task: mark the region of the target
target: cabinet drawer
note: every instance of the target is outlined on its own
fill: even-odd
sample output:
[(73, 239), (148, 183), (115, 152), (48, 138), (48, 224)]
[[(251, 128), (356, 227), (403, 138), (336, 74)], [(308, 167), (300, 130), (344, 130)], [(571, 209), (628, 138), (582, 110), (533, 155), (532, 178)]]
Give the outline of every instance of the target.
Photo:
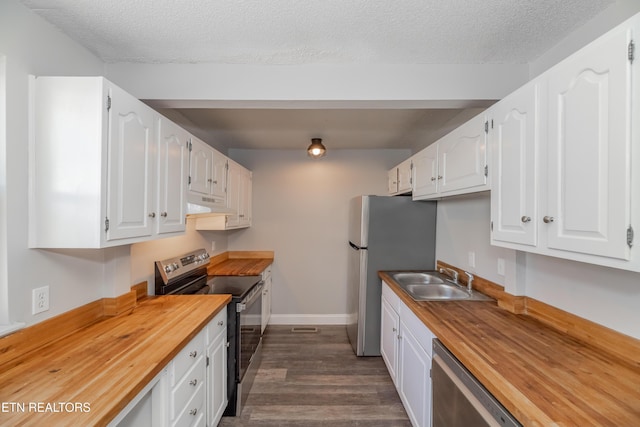
[(207, 331), (208, 337), (207, 342), (210, 343), (216, 339), (220, 333), (225, 332), (227, 328), (227, 307), (225, 307), (211, 320), (207, 326)]
[(400, 307), (402, 303), (400, 299), (390, 287), (383, 281), (382, 284), (382, 296), (397, 313), (401, 312), (400, 311)]
[(173, 387), (184, 375), (189, 369), (195, 365), (200, 356), (204, 355), (205, 347), (205, 337), (206, 333), (203, 329), (197, 336), (192, 339), (173, 360), (170, 370), (170, 385)]
[(205, 404), (206, 389), (203, 383), (199, 383), (195, 392), (185, 406), (173, 425), (175, 427), (204, 426), (206, 421), (205, 416), (206, 409)]
[(176, 386), (172, 389), (171, 396), (171, 402), (170, 406), (171, 410), (171, 419), (175, 419), (178, 415), (184, 409), (185, 405), (198, 389), (204, 383), (206, 370), (204, 353), (198, 356), (197, 361), (191, 368), (178, 382)]
[(409, 329), (418, 343), (429, 356), (432, 357), (432, 341), (435, 337), (433, 334), (424, 324), (406, 305), (402, 304), (401, 308), (400, 317), (401, 321), (407, 329)]

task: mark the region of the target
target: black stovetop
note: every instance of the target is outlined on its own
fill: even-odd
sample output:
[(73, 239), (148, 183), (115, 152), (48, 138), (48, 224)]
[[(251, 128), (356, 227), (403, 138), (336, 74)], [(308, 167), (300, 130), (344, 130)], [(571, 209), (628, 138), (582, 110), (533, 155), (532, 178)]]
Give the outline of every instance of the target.
[(234, 299), (243, 299), (247, 294), (255, 285), (261, 281), (261, 276), (211, 276), (207, 278), (207, 285), (209, 288), (208, 294), (231, 294)]

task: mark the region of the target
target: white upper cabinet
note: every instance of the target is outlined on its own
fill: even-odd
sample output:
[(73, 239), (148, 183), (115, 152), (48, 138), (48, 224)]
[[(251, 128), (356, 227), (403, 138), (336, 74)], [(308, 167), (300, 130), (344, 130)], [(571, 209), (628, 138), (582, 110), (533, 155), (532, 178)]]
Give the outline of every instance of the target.
[(485, 114), (477, 116), (418, 153), (414, 155), (414, 176), (415, 188), (413, 194), (413, 200), (419, 200), (449, 196), (489, 190), (487, 154), (487, 124)]
[[(183, 231), (184, 227), (178, 223), (185, 207), (179, 206), (168, 207), (180, 194), (185, 178), (179, 176), (184, 170), (184, 153), (175, 153), (176, 147), (156, 139), (156, 113), (144, 104), (101, 77), (39, 77), (32, 80), (30, 153), (29, 236), (29, 247), (58, 248), (97, 248), (132, 243), (157, 237), (162, 233)], [(159, 224), (159, 220), (166, 220), (166, 224)], [(161, 187), (162, 195), (156, 194)], [(165, 185), (158, 184), (163, 179)]]
[(540, 136), (540, 83), (536, 81), (523, 87), (510, 95), (491, 108), (490, 133), (493, 181), (491, 195), (492, 231), (492, 243), (497, 244), (497, 241), (535, 246), (537, 242), (539, 220), (537, 209), (537, 153)]
[(202, 203), (223, 209), (227, 206), (227, 157), (197, 138), (192, 136), (191, 139), (189, 173), (189, 201), (197, 204)]
[(229, 160), (228, 179), (228, 208), (236, 212), (226, 217), (226, 228), (242, 228), (251, 226), (251, 199), (252, 193), (251, 172), (234, 161)]
[(390, 195), (394, 195), (410, 193), (412, 190), (412, 163), (411, 159), (407, 159), (395, 167), (388, 171), (388, 190)]
[(631, 26), (627, 25), (614, 30), (552, 69), (548, 74), (548, 95), (547, 204), (544, 215), (549, 248), (623, 259), (629, 259), (630, 249), (626, 242), (630, 216), (630, 204), (631, 96), (631, 62), (628, 58), (628, 48), (631, 37)]
[(415, 199), (427, 198), (437, 193), (438, 189), (438, 144), (434, 143), (417, 153), (412, 157), (413, 165), (413, 180), (414, 184), (413, 197)]
[(640, 105), (640, 95), (635, 87), (639, 79), (638, 65), (629, 57), (631, 37), (640, 30), (639, 18), (635, 17), (612, 30), (554, 67), (532, 82), (492, 107), (491, 114), (494, 126), (491, 131), (494, 171), (494, 182), (492, 190), (492, 244), (558, 257), (635, 271), (640, 271), (640, 257), (634, 252), (633, 231), (639, 227), (640, 180), (632, 175), (632, 166), (640, 168), (640, 150), (636, 150), (640, 120), (632, 115), (632, 105)]
[(188, 146), (190, 138), (189, 133), (164, 117), (159, 116), (156, 118), (157, 124), (158, 146), (158, 210), (159, 218), (157, 222), (158, 226), (158, 233), (167, 233), (184, 231), (186, 227), (186, 204), (188, 157)]
[[(157, 219), (158, 213), (153, 204), (154, 199), (155, 169), (154, 156), (156, 152), (153, 132), (154, 112), (135, 98), (113, 85), (108, 85), (110, 94), (108, 148), (107, 201), (107, 240), (151, 236)], [(67, 125), (74, 126), (74, 122), (66, 122)]]

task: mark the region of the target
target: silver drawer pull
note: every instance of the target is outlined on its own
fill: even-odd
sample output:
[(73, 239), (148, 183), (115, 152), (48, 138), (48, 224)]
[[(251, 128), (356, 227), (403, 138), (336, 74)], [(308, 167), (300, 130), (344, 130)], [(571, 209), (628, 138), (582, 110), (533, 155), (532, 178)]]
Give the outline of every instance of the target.
[(167, 212), (163, 212), (159, 215), (162, 217), (166, 217), (165, 218), (169, 215), (168, 214)]
[(544, 216), (543, 218), (543, 222), (546, 223), (550, 223), (554, 222), (554, 217), (548, 216)]
[(151, 218), (155, 218), (156, 217), (156, 213), (154, 212), (152, 212), (147, 215)]
[(222, 326), (224, 325), (224, 321), (221, 320), (217, 322), (218, 326)]
[(193, 351), (189, 353), (189, 356), (192, 358), (196, 358), (198, 354), (198, 352), (197, 351)]
[(527, 223), (531, 221), (531, 217), (527, 216), (523, 216), (522, 215), (521, 220), (523, 223)]
[(189, 385), (194, 386), (196, 386), (198, 382), (198, 380), (196, 379), (194, 379), (190, 381), (189, 384)]
[(197, 414), (198, 410), (196, 407), (195, 409), (191, 409), (189, 412), (189, 414), (194, 416), (195, 415)]

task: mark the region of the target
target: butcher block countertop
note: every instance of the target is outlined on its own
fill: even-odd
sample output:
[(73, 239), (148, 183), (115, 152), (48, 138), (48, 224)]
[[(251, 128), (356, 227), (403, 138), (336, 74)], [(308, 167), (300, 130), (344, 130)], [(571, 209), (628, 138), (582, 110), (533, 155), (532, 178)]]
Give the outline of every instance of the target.
[(525, 426), (640, 426), (640, 364), (636, 361), (621, 358), (548, 326), (532, 316), (512, 313), (500, 307), (494, 302), (466, 301), (414, 301), (387, 273), (379, 272), (380, 276), (402, 300), (489, 391)]
[(207, 271), (209, 275), (216, 276), (247, 276), (260, 275), (269, 265), (273, 263), (274, 255), (274, 251), (229, 251), (211, 258)]
[[(101, 319), (70, 334), (0, 365), (0, 425), (58, 426), (107, 425), (178, 353), (231, 299), (230, 295), (181, 295), (152, 297), (147, 298), (123, 314)], [(0, 351), (6, 354), (21, 345), (14, 337), (5, 337), (0, 342)]]

